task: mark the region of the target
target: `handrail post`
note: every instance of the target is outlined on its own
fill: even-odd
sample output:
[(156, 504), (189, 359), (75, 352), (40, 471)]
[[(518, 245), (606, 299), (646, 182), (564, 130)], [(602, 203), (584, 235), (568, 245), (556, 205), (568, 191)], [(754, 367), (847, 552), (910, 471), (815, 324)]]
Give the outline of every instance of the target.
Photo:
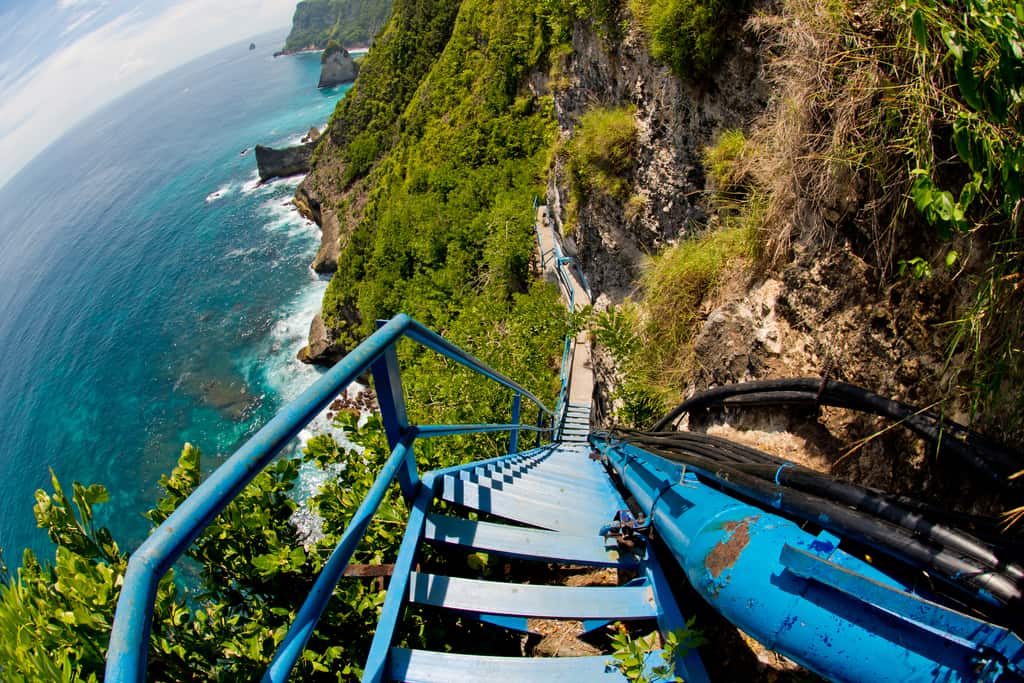
[(535, 447), (540, 447), (542, 438), (542, 432), (544, 425), (544, 412), (542, 408), (538, 408), (538, 414), (537, 421), (536, 425), (538, 429), (536, 436)]
[(520, 422), (521, 410), (521, 401), (522, 395), (517, 392), (513, 399), (511, 424), (517, 425), (511, 432), (509, 446), (509, 455), (518, 452), (518, 444), (519, 430), (518, 426)]
[[(371, 370), (379, 408), (389, 447), (394, 450), (401, 441), (409, 426), (399, 365), (396, 350), (396, 344), (391, 344), (371, 366)], [(406, 503), (411, 504), (416, 494), (418, 479), (414, 448), (410, 446), (404, 465), (398, 470), (397, 479)], [(378, 320), (378, 327), (387, 322)]]

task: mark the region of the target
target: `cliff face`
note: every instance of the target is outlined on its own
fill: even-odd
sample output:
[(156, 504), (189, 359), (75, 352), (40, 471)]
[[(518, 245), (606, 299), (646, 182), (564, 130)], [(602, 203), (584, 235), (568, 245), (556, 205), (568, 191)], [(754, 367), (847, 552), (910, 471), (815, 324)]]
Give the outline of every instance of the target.
[[(616, 357), (607, 345), (595, 349), (598, 417), (606, 426), (627, 421), (642, 401), (661, 402), (654, 413), (704, 388), (758, 379), (822, 375), (859, 385), (917, 406), (938, 406), (953, 419), (982, 426), (1011, 444), (1020, 439), (1020, 419), (998, 419), (1005, 402), (971, 416), (970, 400), (955, 383), (969, 350), (951, 358), (949, 329), (975, 295), (973, 283), (985, 277), (985, 239), (975, 241), (973, 256), (950, 270), (934, 265), (916, 276), (895, 274), (894, 262), (921, 263), (921, 253), (945, 254), (958, 243), (943, 243), (916, 223), (912, 206), (896, 226), (880, 231), (894, 211), (877, 182), (882, 165), (861, 167), (833, 162), (823, 140), (839, 140), (861, 121), (871, 121), (878, 99), (829, 101), (813, 88), (836, 88), (851, 74), (803, 76), (798, 106), (792, 100), (800, 75), (793, 71), (824, 38), (809, 31), (801, 3), (760, 3), (747, 23), (737, 22), (727, 32), (729, 47), (707, 78), (697, 82), (681, 79), (651, 57), (646, 38), (633, 21), (623, 36), (611, 40), (591, 24), (577, 23), (552, 94), (566, 153), (557, 155), (548, 179), (547, 200), (552, 216), (575, 249), (597, 296), (596, 309), (624, 311), (632, 331), (605, 325), (608, 334), (643, 349), (631, 358)], [(793, 442), (818, 467), (850, 480), (935, 501), (958, 497), (964, 509), (989, 514), (1016, 504), (965, 480), (962, 463), (935, 460), (916, 438), (886, 427), (877, 419), (839, 410), (826, 410), (816, 420), (773, 412), (748, 421), (729, 414), (689, 425), (695, 429), (749, 428), (762, 435), (761, 447), (791, 428)], [(626, 108), (635, 122), (636, 153), (622, 193), (585, 187), (574, 177), (573, 140), (580, 137), (583, 114), (596, 108)], [(677, 285), (650, 277), (678, 251), (668, 249), (720, 233), (743, 220), (763, 252), (714, 265), (721, 270), (684, 297), (665, 289), (693, 287), (681, 274)], [(749, 161), (730, 161), (732, 178), (713, 177), (708, 149), (730, 134), (746, 140)], [(657, 356), (670, 371), (654, 377), (660, 384), (638, 386), (639, 365)], [(691, 319), (676, 338), (646, 336), (672, 317)], [(882, 42), (884, 19), (867, 34)], [(864, 440), (855, 458), (838, 455)], [(801, 30), (802, 45), (785, 33)]]
[(317, 144), (315, 140), (304, 144), (280, 149), (259, 145), (255, 145), (255, 154), (260, 180), (262, 182), (274, 177), (284, 177), (308, 172), (312, 156)]
[(392, 6), (391, 0), (304, 0), (298, 3), (293, 17), (292, 28), (286, 40), (283, 52), (287, 53), (308, 49), (324, 49), (331, 39), (345, 45), (368, 45), (387, 20)]
[[(330, 350), (324, 358), (351, 342), (372, 316), (416, 302), (409, 289), (432, 290), (445, 278), (434, 264), (460, 257), (450, 246), (461, 237), (463, 219), (449, 221), (448, 234), (388, 233), (444, 214), (456, 200), (470, 207), (478, 198), (461, 183), (470, 171), (504, 163), (487, 145), (509, 146), (508, 134), (529, 117), (551, 121), (557, 137), (545, 140), (551, 165), (540, 169), (552, 217), (577, 255), (595, 291), (599, 312), (617, 304), (633, 311), (637, 344), (680, 359), (671, 377), (656, 388), (671, 401), (717, 383), (820, 373), (827, 366), (833, 376), (921, 406), (939, 401), (949, 383), (946, 342), (937, 331), (969, 294), (967, 278), (895, 278), (891, 268), (896, 258), (913, 256), (923, 240), (913, 229), (894, 241), (888, 263), (879, 258), (880, 241), (869, 234), (871, 217), (886, 218), (867, 166), (854, 172), (813, 148), (819, 139), (844, 135), (836, 126), (844, 110), (817, 111), (813, 92), (804, 92), (805, 110), (786, 99), (800, 81), (788, 74), (818, 42), (783, 39), (786, 30), (808, 30), (800, 3), (759, 3), (748, 20), (736, 19), (718, 37), (728, 46), (701, 78), (683, 78), (652, 56), (649, 33), (623, 6), (608, 20), (576, 15), (542, 18), (558, 28), (538, 33), (537, 48), (512, 78), (505, 74), (488, 90), (479, 84), (480, 74), (501, 58), (495, 18), (477, 3), (466, 0), (426, 7), (401, 2), (349, 96), (340, 103), (315, 167), (298, 192), (297, 202), (340, 247), (322, 264), (344, 263), (346, 271), (335, 276), (309, 348)], [(722, 259), (715, 273), (697, 286), (686, 309), (653, 307), (659, 293), (646, 277), (672, 246), (719, 233), (742, 219), (757, 255)], [(574, 148), (589, 112), (604, 109), (626, 112), (633, 129), (629, 163), (608, 189), (581, 181), (581, 150)], [(780, 167), (819, 164), (801, 176), (802, 187), (758, 213), (764, 185), (774, 180), (769, 172), (752, 181), (754, 172), (737, 160), (725, 171), (712, 171), (709, 150), (733, 132)], [(903, 470), (866, 458), (850, 473), (883, 484), (899, 481), (909, 490), (932, 486), (927, 459), (907, 442), (889, 434), (877, 440), (879, 457), (890, 447), (917, 454)], [(601, 348), (597, 349), (600, 417), (610, 422), (620, 416), (628, 367)], [(874, 422), (837, 416), (829, 426), (832, 436), (851, 443), (878, 430)], [(692, 316), (678, 342), (643, 337), (652, 321)], [(801, 115), (799, 137), (788, 139), (780, 118), (795, 110)], [(493, 207), (482, 203), (475, 220), (494, 229)], [(948, 414), (967, 420), (965, 405), (954, 400), (947, 404)], [(875, 41), (884, 29), (862, 23), (860, 33)], [(527, 27), (507, 27), (507, 35), (531, 35)], [(861, 117), (873, 104), (857, 101)], [(379, 261), (385, 245), (392, 261)], [(455, 173), (451, 160), (467, 163)]]
[[(562, 58), (560, 83), (553, 88), (555, 111), (562, 136), (569, 140), (584, 113), (597, 107), (635, 107), (636, 137), (635, 165), (628, 179), (631, 191), (627, 202), (595, 192), (580, 198), (573, 238), (591, 285), (617, 303), (635, 288), (643, 258), (669, 243), (702, 229), (708, 216), (700, 195), (704, 187), (702, 151), (720, 131), (743, 126), (765, 107), (770, 92), (767, 84), (760, 78), (761, 60), (748, 39), (738, 35), (735, 48), (709, 82), (698, 86), (680, 81), (669, 69), (652, 58), (643, 35), (634, 28), (619, 39), (602, 38), (591, 23), (577, 23), (572, 35), (572, 51)], [(565, 154), (556, 158), (548, 183), (548, 202), (555, 222), (565, 234), (571, 190)]]

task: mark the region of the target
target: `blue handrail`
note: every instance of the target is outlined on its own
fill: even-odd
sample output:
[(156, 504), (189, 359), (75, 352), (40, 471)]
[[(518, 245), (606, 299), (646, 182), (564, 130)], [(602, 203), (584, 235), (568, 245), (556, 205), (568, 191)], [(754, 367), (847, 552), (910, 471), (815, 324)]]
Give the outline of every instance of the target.
[[(372, 367), (381, 411), (388, 429), (392, 454), (334, 551), (279, 649), (263, 680), (284, 681), (297, 659), (390, 483), (398, 478), (408, 499), (420, 485), (419, 480), (405, 481), (416, 476), (412, 445), (418, 436), (441, 436), (441, 426), (426, 426), (422, 435), (418, 427), (404, 424), (405, 408), (394, 349), (398, 340), (406, 337), (488, 378), (536, 404), (542, 414), (556, 417), (534, 394), (404, 314), (399, 314), (385, 323), (265, 425), (210, 476), (131, 554), (112, 628), (105, 677), (107, 681), (144, 681), (153, 607), (159, 581), (199, 534), (294, 437), (351, 383)], [(508, 424), (492, 426), (460, 425), (445, 427), (444, 434), (478, 433), (484, 431), (516, 431), (520, 429), (550, 432), (552, 428), (538, 428), (530, 425)]]

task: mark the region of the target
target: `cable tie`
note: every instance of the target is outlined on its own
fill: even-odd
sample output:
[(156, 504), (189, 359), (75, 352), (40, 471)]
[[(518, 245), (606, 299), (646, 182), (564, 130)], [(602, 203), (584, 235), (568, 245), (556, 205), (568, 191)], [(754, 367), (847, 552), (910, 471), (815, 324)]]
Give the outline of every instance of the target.
[(780, 465), (776, 472), (774, 477), (774, 481), (776, 485), (781, 486), (780, 480), (780, 476), (783, 470), (788, 467), (797, 467), (794, 463), (787, 461)]

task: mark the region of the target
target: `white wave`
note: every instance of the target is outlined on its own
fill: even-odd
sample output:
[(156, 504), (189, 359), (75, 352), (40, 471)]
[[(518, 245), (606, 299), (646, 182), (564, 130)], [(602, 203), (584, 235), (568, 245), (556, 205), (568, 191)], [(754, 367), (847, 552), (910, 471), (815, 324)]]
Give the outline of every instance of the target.
[(311, 258), (316, 252), (319, 245), (321, 232), (316, 224), (302, 216), (291, 201), (279, 197), (267, 201), (260, 205), (259, 209), (268, 219), (263, 226), (265, 231), (277, 233), (283, 233), (289, 240), (297, 243), (290, 246), (289, 250), (298, 250), (297, 256), (304, 258)]
[(259, 246), (252, 246), (254, 247), (232, 249), (225, 254), (225, 258), (231, 259), (240, 258), (257, 253), (263, 248)]
[(249, 180), (243, 184), (240, 191), (244, 194), (249, 194), (258, 190), (263, 186), (260, 181), (258, 170), (253, 170), (249, 177)]
[(228, 183), (207, 195), (206, 200), (207, 203), (211, 203), (229, 194), (235, 187), (233, 183)]

